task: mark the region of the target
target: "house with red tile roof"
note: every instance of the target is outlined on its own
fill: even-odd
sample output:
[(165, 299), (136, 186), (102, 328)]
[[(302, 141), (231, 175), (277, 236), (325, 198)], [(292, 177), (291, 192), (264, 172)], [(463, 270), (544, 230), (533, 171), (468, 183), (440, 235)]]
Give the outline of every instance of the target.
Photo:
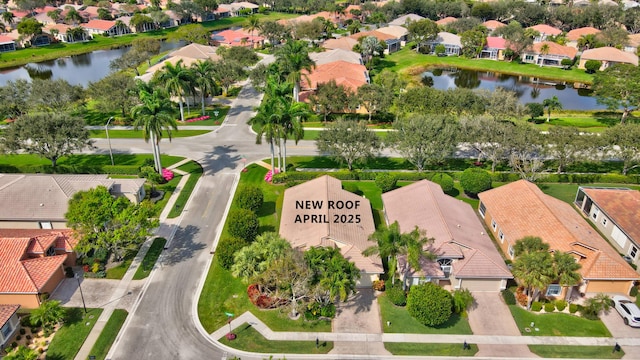
[(577, 28), (570, 31), (566, 34), (567, 41), (567, 46), (578, 48), (578, 40), (582, 37), (588, 35), (596, 35), (600, 33), (600, 30), (592, 27), (580, 27), (582, 28)]
[(290, 243), (293, 248), (303, 251), (313, 247), (332, 247), (339, 248), (342, 255), (359, 269), (361, 277), (355, 286), (363, 288), (370, 288), (375, 280), (384, 272), (381, 259), (377, 256), (366, 257), (361, 253), (367, 248), (375, 244), (367, 239), (375, 231), (375, 227), (370, 202), (366, 198), (342, 189), (341, 181), (326, 175), (286, 189), (284, 195), (279, 231), (280, 235)]
[(261, 36), (257, 35), (257, 32), (253, 35), (249, 32), (243, 29), (239, 29), (235, 30), (231, 29), (221, 31), (217, 32), (211, 35), (212, 40), (216, 46), (237, 46), (252, 47), (258, 48), (263, 46), (265, 38)]
[(17, 312), (21, 305), (15, 304), (0, 304), (0, 348), (5, 348), (13, 337), (18, 331), (20, 328), (20, 322), (18, 317)]
[(488, 29), (490, 33), (494, 31), (499, 28), (506, 26), (505, 24), (499, 21), (495, 20), (489, 20), (482, 23), (482, 25)]
[(75, 265), (75, 255), (73, 251), (75, 244), (71, 230), (27, 230), (23, 229), (15, 230), (3, 229), (0, 233), (0, 248), (4, 250), (0, 251), (0, 303), (11, 304), (18, 304), (26, 308), (37, 308), (46, 295), (52, 293), (64, 278), (64, 266)]
[(562, 34), (561, 30), (546, 24), (538, 24), (540, 25), (535, 25), (528, 28), (526, 29), (531, 29), (536, 31), (540, 34), (534, 38), (534, 43), (546, 41), (548, 36), (556, 36)]
[(385, 219), (388, 225), (397, 221), (402, 233), (410, 232), (416, 227), (424, 231), (428, 238), (433, 238), (433, 242), (428, 244), (425, 249), (436, 256), (435, 260), (423, 259), (421, 269), (411, 269), (404, 255), (398, 258), (398, 270), (405, 285), (413, 285), (430, 280), (442, 286), (450, 286), (455, 289), (463, 288), (473, 291), (499, 291), (506, 288), (507, 280), (513, 278), (504, 260), (499, 253), (472, 207), (468, 204), (445, 194), (439, 185), (427, 180), (423, 180), (382, 194)]
[(369, 74), (365, 66), (361, 64), (357, 64), (342, 60), (318, 65), (310, 72), (302, 70), (302, 78), (300, 86), (300, 101), (304, 101), (317, 90), (318, 84), (327, 83), (333, 79), (337, 85), (342, 85), (352, 92), (356, 92), (359, 87), (370, 82)]
[(482, 50), (479, 55), (479, 59), (480, 58), (495, 60), (504, 60), (504, 50), (508, 47), (505, 39), (501, 37), (494, 37), (488, 36), (485, 47)]
[(580, 186), (577, 192), (575, 204), (582, 212), (599, 230), (619, 252), (627, 256), (627, 260), (639, 266), (640, 264), (640, 191), (624, 188), (601, 188)]
[(0, 52), (4, 52), (15, 51), (16, 49), (16, 44), (14, 39), (8, 36), (4, 35), (0, 35)]
[(69, 25), (63, 24), (49, 24), (44, 27), (43, 30), (46, 33), (51, 34), (51, 36), (55, 37), (58, 41), (66, 43), (71, 43), (75, 42), (88, 41), (93, 38), (85, 32), (82, 37), (76, 38), (69, 34), (69, 30), (73, 29), (74, 27)]
[[(617, 293), (628, 294), (634, 282), (640, 279), (640, 277), (612, 246), (593, 229), (574, 207), (560, 200), (545, 194), (533, 183), (524, 180), (520, 180), (479, 194), (480, 201), (478, 211), (495, 238), (498, 244), (508, 258), (514, 260), (514, 246), (517, 241), (528, 236), (539, 237), (550, 246), (550, 251), (561, 251), (571, 254), (580, 265), (581, 282), (572, 288), (568, 293)], [(561, 284), (551, 284), (542, 294), (549, 297), (561, 297), (564, 293)]]
[(588, 49), (582, 53), (578, 67), (580, 69), (585, 69), (585, 63), (589, 60), (594, 60), (601, 61), (602, 64), (600, 70), (604, 70), (610, 66), (619, 63), (630, 64), (638, 66), (638, 56), (632, 53), (626, 52), (613, 47), (602, 47), (600, 48)]
[(577, 53), (577, 49), (573, 47), (565, 46), (549, 41), (542, 42), (536, 43), (524, 50), (522, 56), (522, 61), (526, 63), (536, 64), (541, 66), (562, 67), (561, 60), (566, 59), (573, 60)]
[(87, 22), (79, 25), (87, 30), (89, 34), (95, 34), (102, 35), (106, 33), (110, 36), (115, 36), (127, 34), (131, 33), (131, 29), (126, 26), (117, 26), (117, 21), (108, 20), (104, 20), (94, 19)]
[(438, 26), (443, 26), (443, 27), (458, 20), (458, 19), (454, 17), (449, 16), (442, 19), (436, 21), (436, 24), (440, 25)]

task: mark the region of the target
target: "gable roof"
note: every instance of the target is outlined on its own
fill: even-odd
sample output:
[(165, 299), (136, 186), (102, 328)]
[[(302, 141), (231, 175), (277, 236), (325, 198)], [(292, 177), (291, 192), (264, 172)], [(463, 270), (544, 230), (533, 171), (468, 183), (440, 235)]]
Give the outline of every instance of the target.
[[(285, 190), (279, 231), (281, 236), (290, 242), (293, 248), (305, 249), (321, 246), (338, 247), (345, 258), (354, 262), (358, 269), (370, 273), (383, 273), (381, 258), (376, 256), (366, 257), (362, 255), (362, 251), (373, 244), (368, 238), (375, 230), (370, 202), (363, 197), (342, 189), (341, 181), (326, 175)], [(355, 208), (339, 210), (336, 206), (330, 208), (329, 201), (336, 205), (338, 201), (352, 201)], [(305, 215), (315, 215), (324, 217), (317, 222), (305, 221), (296, 221), (297, 216), (303, 217)], [(316, 208), (299, 208), (300, 202), (306, 204), (307, 200), (316, 202)], [(347, 219), (335, 221), (335, 216), (346, 216)], [(360, 222), (356, 220), (355, 216), (359, 216)], [(349, 223), (350, 218), (353, 222)]]
[(351, 38), (357, 40), (363, 37), (367, 37), (371, 36), (375, 37), (380, 41), (384, 41), (388, 40), (397, 39), (398, 38), (393, 35), (392, 35), (378, 31), (379, 30), (370, 30), (372, 31), (367, 31), (356, 33), (348, 36)]
[(487, 43), (486, 48), (505, 49), (507, 48), (507, 44), (505, 39), (501, 37), (487, 37)]
[(390, 22), (389, 21), (389, 25), (404, 26), (409, 22), (418, 21), (423, 19), (425, 18), (421, 16), (416, 14), (411, 13), (413, 14), (408, 14), (401, 16)]
[(315, 52), (309, 53), (309, 57), (315, 62), (316, 66), (325, 64), (337, 61), (344, 61), (355, 64), (362, 64), (362, 59), (361, 55), (355, 52), (341, 49), (333, 49), (328, 51), (320, 52)]
[(534, 184), (525, 180), (520, 180), (479, 194), (479, 198), (511, 244), (527, 236), (533, 236), (540, 237), (552, 250), (572, 253), (582, 266), (580, 273), (584, 279), (617, 280), (634, 280), (640, 277), (624, 260), (586, 221), (571, 205), (545, 194)]
[(602, 211), (626, 233), (629, 237), (637, 242), (640, 242), (640, 191), (623, 188), (597, 188), (581, 187), (582, 191), (589, 196), (596, 205)]
[(457, 35), (452, 33), (446, 32), (439, 32), (434, 40), (430, 41), (430, 43), (438, 43), (456, 46), (462, 47), (461, 40), (460, 36)]
[(395, 37), (393, 38), (399, 39), (407, 35), (408, 35), (408, 30), (405, 28), (401, 26), (395, 26), (391, 25), (391, 26), (382, 27), (377, 29), (378, 32), (384, 33), (390, 35)]
[(488, 29), (492, 31), (501, 27), (506, 26), (505, 24), (499, 21), (495, 20), (489, 20), (482, 23), (483, 27), (484, 26)]
[(581, 56), (581, 60), (593, 60), (606, 61), (620, 63), (625, 63), (632, 64), (638, 66), (638, 57), (634, 54), (620, 50), (616, 48), (612, 47), (602, 47), (600, 48), (589, 49), (584, 51)]
[(436, 21), (436, 24), (444, 26), (445, 25), (449, 24), (458, 20), (458, 19), (454, 17), (449, 16), (442, 19)]
[(79, 25), (81, 26), (88, 29), (95, 29), (104, 31), (108, 31), (116, 25), (116, 21), (107, 20), (93, 19), (84, 24)]
[(0, 304), (0, 327), (3, 327), (17, 311), (20, 307), (20, 305), (12, 304)]
[(572, 59), (576, 56), (577, 52), (576, 48), (565, 46), (553, 42), (547, 41), (536, 43), (524, 52), (538, 54), (542, 54), (542, 47), (546, 45), (548, 48), (548, 54), (566, 57)]
[(554, 35), (552, 36), (558, 35), (562, 33), (562, 31), (556, 28), (549, 25), (543, 24), (540, 24), (529, 27), (528, 29), (533, 29), (539, 32), (540, 34), (545, 35)]
[(323, 42), (322, 46), (326, 49), (341, 49), (349, 51), (352, 51), (353, 47), (359, 42), (357, 40), (350, 37), (343, 37), (335, 39), (328, 39)]
[(316, 89), (319, 83), (326, 83), (334, 79), (338, 85), (343, 85), (349, 89), (355, 91), (359, 87), (368, 83), (367, 70), (364, 65), (352, 63), (342, 60), (316, 66), (310, 73), (305, 70), (302, 72), (308, 76), (303, 76), (301, 82), (301, 89), (309, 90), (310, 89)]
[(253, 35), (246, 31), (242, 29), (233, 30), (233, 29), (222, 30), (211, 35), (211, 38), (215, 41), (217, 41), (223, 44), (234, 46), (246, 46), (251, 47), (253, 43), (258, 43), (263, 42), (265, 38), (261, 36), (257, 35)]
[(395, 190), (387, 192), (382, 195), (386, 217), (389, 223), (398, 222), (401, 232), (409, 232), (416, 227), (426, 231), (426, 236), (435, 240), (429, 245), (428, 249), (439, 257), (456, 258), (462, 259), (454, 263), (454, 276), (459, 277), (492, 278), (512, 278), (511, 274), (471, 206), (444, 193), (439, 185), (427, 180), (422, 180)]
[(580, 28), (574, 29), (570, 31), (566, 34), (567, 39), (571, 41), (576, 41), (582, 36), (592, 34), (597, 34), (601, 31), (593, 27), (582, 27)]

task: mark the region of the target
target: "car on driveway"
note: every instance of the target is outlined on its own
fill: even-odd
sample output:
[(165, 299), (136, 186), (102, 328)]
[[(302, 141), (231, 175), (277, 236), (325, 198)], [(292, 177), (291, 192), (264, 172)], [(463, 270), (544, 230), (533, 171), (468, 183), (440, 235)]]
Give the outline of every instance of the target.
[(625, 324), (634, 327), (640, 327), (640, 310), (636, 304), (624, 296), (617, 295), (612, 298), (615, 308), (622, 317)]

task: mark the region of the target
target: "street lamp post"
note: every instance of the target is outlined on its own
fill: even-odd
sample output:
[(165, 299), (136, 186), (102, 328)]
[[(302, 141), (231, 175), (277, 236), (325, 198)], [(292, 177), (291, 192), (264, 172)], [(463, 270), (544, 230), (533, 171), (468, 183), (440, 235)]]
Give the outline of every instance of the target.
[(85, 314), (87, 314), (87, 311), (85, 301), (82, 290), (81, 286), (80, 277), (79, 273), (76, 273), (75, 275), (76, 281), (77, 279), (79, 289), (80, 291), (81, 297), (83, 304), (83, 306)]
[(110, 117), (107, 122), (105, 126), (106, 135), (108, 142), (110, 158), (112, 166), (114, 166), (114, 162), (110, 140), (108, 129), (109, 124), (113, 118), (114, 117)]

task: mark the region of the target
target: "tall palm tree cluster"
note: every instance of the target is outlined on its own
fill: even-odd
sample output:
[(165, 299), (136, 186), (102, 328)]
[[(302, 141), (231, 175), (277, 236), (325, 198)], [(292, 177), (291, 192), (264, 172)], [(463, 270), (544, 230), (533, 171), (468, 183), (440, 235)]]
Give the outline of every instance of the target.
[[(290, 40), (276, 52), (276, 62), (268, 67), (265, 85), (265, 95), (261, 104), (258, 108), (256, 116), (249, 122), (257, 128), (257, 143), (261, 143), (263, 136), (270, 146), (272, 168), (282, 172), (286, 172), (286, 143), (288, 139), (293, 139), (296, 143), (303, 138), (304, 134), (302, 122), (313, 114), (307, 103), (298, 102), (300, 87), (300, 82), (303, 76), (303, 70), (309, 71), (315, 65), (308, 55), (306, 42)], [(276, 146), (277, 148), (277, 167), (276, 164)]]

